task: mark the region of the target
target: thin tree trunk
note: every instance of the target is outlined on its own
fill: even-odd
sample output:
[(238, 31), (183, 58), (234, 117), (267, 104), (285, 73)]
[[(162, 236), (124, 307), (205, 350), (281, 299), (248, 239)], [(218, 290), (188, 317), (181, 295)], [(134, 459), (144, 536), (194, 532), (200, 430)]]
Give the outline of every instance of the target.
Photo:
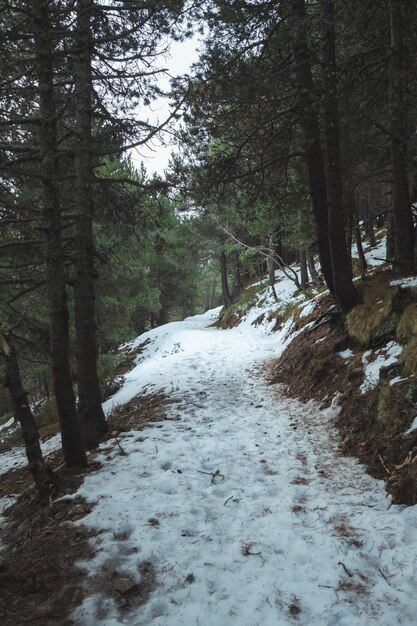
[[(352, 248), (353, 238), (354, 234), (353, 232), (354, 228), (354, 224), (352, 206), (349, 202), (348, 205), (347, 217), (346, 240), (346, 247), (349, 260), (350, 267), (352, 268)], [(353, 270), (351, 268), (351, 275)], [(351, 196), (354, 194), (348, 194)]]
[(334, 292), (337, 303), (342, 312), (348, 312), (358, 301), (358, 294), (352, 282), (352, 271), (350, 257), (346, 246), (344, 217), (342, 171), (340, 148), (340, 140), (337, 104), (335, 32), (334, 0), (320, 0), (322, 25), (323, 47), (324, 106), (325, 122), (326, 156), (329, 239), (331, 258)]
[(391, 145), (392, 187), (392, 202), (395, 226), (395, 268), (402, 273), (409, 273), (414, 271), (414, 229), (406, 166), (406, 113), (404, 99), (404, 46), (403, 35), (405, 27), (403, 10), (404, 0), (390, 0), (391, 48), (389, 79), (389, 101)]
[(371, 247), (375, 247), (376, 245), (376, 241), (374, 229), (374, 222), (372, 218), (368, 218), (365, 222), (364, 225), (365, 231)]
[[(275, 301), (279, 302), (275, 286), (275, 272), (277, 268), (277, 265), (274, 258), (275, 248), (274, 239), (274, 235), (271, 231), (268, 236), (268, 255), (267, 259), (268, 279), (269, 284)], [(282, 252), (282, 246), (280, 250)]]
[(75, 265), (74, 300), (78, 395), (78, 411), (87, 448), (93, 448), (97, 446), (101, 438), (108, 430), (102, 406), (100, 387), (97, 371), (97, 361), (98, 355), (96, 333), (95, 296), (94, 240), (92, 227), (93, 213), (93, 181), (94, 175), (92, 161), (92, 90), (91, 57), (92, 50), (91, 21), (93, 4), (91, 0), (77, 0), (77, 45), (74, 57), (75, 81), (75, 107), (76, 153), (75, 160), (77, 212), (80, 216), (75, 224)]
[(386, 246), (386, 259), (394, 265), (395, 261), (396, 254), (395, 245), (396, 240), (395, 231), (395, 221), (394, 216), (391, 211), (387, 216), (387, 223)]
[(58, 479), (45, 462), (41, 450), (38, 428), (28, 401), (27, 394), (22, 385), (20, 371), (15, 348), (13, 342), (7, 334), (3, 332), (0, 335), (0, 343), (5, 363), (6, 374), (5, 385), (8, 389), (15, 419), (19, 421), (24, 441), (28, 465), (38, 492), (41, 502), (47, 503), (58, 483)]
[(300, 273), (300, 284), (302, 289), (306, 289), (308, 286), (308, 276), (306, 256), (306, 251), (304, 247), (300, 247), (299, 251)]
[(232, 273), (232, 293), (231, 295), (233, 302), (236, 302), (239, 298), (243, 290), (243, 283), (241, 275), (241, 267), (239, 255), (238, 251), (234, 250), (231, 255)]
[(307, 44), (305, 0), (291, 0), (291, 6), (293, 26), (293, 38), (292, 49), (294, 61), (296, 82), (300, 111), (300, 120), (304, 135), (305, 149), (305, 156), (308, 170), (312, 207), (317, 229), (317, 239), (320, 263), (326, 284), (333, 296), (335, 295), (329, 242), (329, 231), (327, 209), (327, 197), (325, 172), (320, 139), (320, 131), (313, 98), (314, 88), (311, 70), (309, 50)]
[(367, 271), (367, 263), (362, 244), (360, 227), (358, 219), (356, 217), (355, 232), (355, 239), (359, 262), (359, 266), (362, 279), (364, 278)]
[(364, 228), (366, 235), (369, 241), (371, 247), (376, 247), (376, 242), (374, 228), (374, 221), (371, 216), (370, 205), (368, 197), (366, 198)]
[(39, 142), (43, 203), (42, 214), (45, 233), (45, 252), (48, 305), (50, 324), (51, 355), (54, 390), (59, 416), (64, 457), (67, 467), (82, 466), (87, 465), (81, 430), (77, 413), (70, 366), (69, 349), (69, 317), (65, 279), (64, 257), (62, 245), (60, 203), (58, 181), (57, 116), (53, 85), (52, 38), (49, 23), (48, 9), (50, 4), (48, 0), (31, 0), (35, 49), (35, 59), (39, 93), (39, 110), (41, 121)]
[(158, 312), (158, 326), (164, 325), (168, 323), (169, 319), (168, 314), (168, 310), (163, 304)]
[(310, 248), (306, 248), (306, 258), (310, 274), (313, 284), (317, 287), (321, 286), (323, 283), (320, 277), (317, 272), (314, 262), (313, 256)]
[(224, 251), (222, 251), (219, 258), (220, 264), (221, 283), (222, 289), (222, 294), (223, 306), (227, 308), (227, 307), (231, 306), (232, 302), (232, 297), (231, 299), (228, 283), (227, 268), (227, 264), (226, 255)]
[(269, 257), (268, 257), (267, 261), (268, 269), (268, 280), (271, 291), (275, 301), (278, 303), (279, 301), (275, 286), (275, 271), (276, 265), (273, 258)]
[(275, 282), (275, 272), (277, 268), (276, 265), (274, 258), (270, 257), (269, 256), (267, 260), (268, 270), (268, 274), (269, 282), (272, 286)]

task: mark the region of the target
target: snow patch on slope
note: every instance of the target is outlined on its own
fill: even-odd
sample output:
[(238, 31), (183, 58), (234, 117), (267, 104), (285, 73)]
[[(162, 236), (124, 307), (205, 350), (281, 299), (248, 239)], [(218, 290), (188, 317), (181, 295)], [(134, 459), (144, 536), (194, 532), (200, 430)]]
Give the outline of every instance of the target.
[(403, 349), (401, 345), (394, 341), (391, 341), (384, 347), (377, 351), (369, 350), (363, 354), (362, 361), (364, 368), (364, 381), (360, 388), (361, 393), (363, 394), (372, 389), (378, 384), (380, 372), (383, 367), (387, 367), (396, 363)]

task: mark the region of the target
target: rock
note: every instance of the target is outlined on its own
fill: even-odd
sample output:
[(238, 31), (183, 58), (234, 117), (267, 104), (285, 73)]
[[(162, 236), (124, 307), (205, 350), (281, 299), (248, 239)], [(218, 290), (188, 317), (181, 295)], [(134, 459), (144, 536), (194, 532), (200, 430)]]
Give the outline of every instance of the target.
[(120, 576), (116, 574), (112, 581), (112, 585), (114, 590), (119, 593), (124, 594), (129, 593), (133, 588), (137, 586), (136, 582), (135, 582), (130, 578), (126, 576)]

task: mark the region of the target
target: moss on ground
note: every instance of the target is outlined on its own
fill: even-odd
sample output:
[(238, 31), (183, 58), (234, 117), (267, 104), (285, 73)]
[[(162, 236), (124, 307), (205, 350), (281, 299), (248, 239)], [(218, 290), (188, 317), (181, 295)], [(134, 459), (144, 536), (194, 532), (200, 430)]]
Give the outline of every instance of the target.
[(406, 307), (399, 321), (397, 328), (397, 339), (402, 342), (410, 340), (412, 336), (417, 336), (417, 303), (412, 303)]
[(408, 376), (417, 373), (417, 335), (412, 337), (410, 341), (406, 344), (401, 354), (399, 359), (401, 364), (403, 368), (404, 373)]
[(400, 318), (401, 296), (401, 292), (399, 286), (389, 286), (386, 281), (376, 281), (369, 285), (362, 288), (362, 293), (363, 303), (355, 307), (346, 317), (346, 325), (349, 336), (362, 346), (370, 346), (377, 340), (396, 333), (395, 332)]

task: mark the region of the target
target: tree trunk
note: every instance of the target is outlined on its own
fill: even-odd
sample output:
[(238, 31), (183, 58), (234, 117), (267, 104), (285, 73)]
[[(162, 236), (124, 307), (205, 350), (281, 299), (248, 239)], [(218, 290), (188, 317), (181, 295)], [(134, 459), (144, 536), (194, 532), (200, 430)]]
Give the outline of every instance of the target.
[(168, 311), (166, 307), (162, 305), (160, 310), (158, 312), (158, 326), (164, 325), (168, 323), (169, 319), (168, 315)]
[(362, 279), (364, 278), (367, 271), (367, 263), (362, 244), (360, 228), (359, 222), (356, 217), (355, 232), (355, 239), (359, 262), (359, 266)]
[(403, 35), (405, 27), (403, 10), (404, 0), (390, 0), (391, 52), (389, 75), (389, 109), (390, 117), (392, 184), (392, 203), (395, 226), (395, 269), (402, 273), (411, 273), (414, 269), (414, 229), (406, 166), (406, 113), (404, 99), (404, 46)]
[(223, 306), (226, 308), (232, 305), (232, 301), (232, 297), (231, 299), (228, 283), (226, 254), (223, 250), (219, 257), (220, 265), (221, 282), (222, 290), (222, 294)]
[(282, 247), (280, 244), (278, 245), (275, 244), (274, 232), (270, 231), (268, 235), (268, 241), (267, 252), (269, 256), (267, 258), (267, 263), (268, 275), (270, 284), (275, 282), (275, 273), (277, 266), (275, 259), (275, 253), (279, 256), (282, 251)]
[[(353, 234), (354, 226), (354, 221), (353, 214), (352, 205), (349, 201), (347, 204), (347, 210), (348, 208), (347, 214), (346, 237), (346, 247), (349, 260), (349, 264), (351, 269), (351, 275), (352, 273), (352, 247), (354, 232)], [(353, 194), (349, 194), (350, 198), (351, 198)]]
[(347, 313), (358, 301), (358, 294), (352, 282), (352, 271), (350, 257), (346, 246), (343, 199), (342, 167), (341, 163), (339, 125), (337, 105), (335, 30), (334, 0), (320, 0), (323, 44), (324, 109), (325, 125), (327, 185), (329, 239), (335, 299), (341, 311)]
[(395, 236), (395, 222), (393, 212), (389, 212), (387, 216), (387, 223), (386, 246), (386, 257), (387, 261), (388, 261), (394, 265), (396, 253), (395, 248), (396, 237)]
[(46, 238), (45, 245), (46, 274), (50, 327), (51, 355), (54, 389), (60, 423), (64, 456), (67, 467), (82, 466), (87, 465), (81, 430), (76, 409), (69, 357), (69, 317), (65, 279), (64, 257), (62, 245), (60, 204), (58, 182), (57, 115), (53, 88), (52, 36), (49, 25), (48, 0), (31, 0), (35, 49), (35, 59), (39, 93), (39, 112), (41, 120), (39, 142), (43, 202), (42, 215)]
[(29, 469), (33, 477), (41, 502), (47, 503), (58, 483), (57, 477), (44, 461), (41, 449), (38, 428), (31, 410), (26, 393), (22, 385), (19, 366), (14, 345), (9, 336), (2, 332), (0, 336), (0, 343), (5, 363), (6, 370), (5, 385), (8, 389), (15, 419), (19, 421), (23, 436)]
[[(275, 272), (277, 268), (276, 262), (274, 258), (275, 250), (274, 236), (273, 232), (269, 232), (268, 239), (268, 250), (267, 248), (268, 255), (267, 260), (268, 280), (275, 302), (279, 302), (275, 286)], [(282, 247), (280, 245), (280, 251), (282, 251)]]
[(300, 273), (300, 284), (302, 289), (306, 289), (308, 286), (308, 273), (307, 268), (306, 251), (304, 247), (301, 247), (299, 250)]
[(372, 219), (369, 200), (367, 196), (366, 201), (364, 215), (365, 219), (364, 220), (364, 229), (370, 245), (372, 247), (376, 247), (376, 242), (374, 228), (374, 220)]
[(308, 170), (312, 207), (317, 229), (317, 239), (320, 263), (326, 284), (333, 296), (335, 295), (329, 242), (329, 233), (327, 209), (327, 199), (325, 171), (321, 146), (319, 124), (315, 110), (313, 97), (314, 89), (310, 61), (310, 56), (307, 44), (305, 0), (291, 0), (291, 5), (293, 28), (293, 38), (292, 49), (294, 61), (296, 85), (300, 111), (300, 120), (304, 135), (305, 149), (305, 156)]
[(232, 273), (232, 293), (231, 295), (233, 302), (236, 302), (239, 298), (243, 290), (243, 283), (241, 273), (241, 267), (239, 255), (238, 251), (234, 250), (231, 255)]
[(90, 22), (93, 4), (91, 0), (77, 0), (77, 45), (74, 57), (75, 83), (75, 118), (76, 144), (75, 169), (76, 177), (76, 203), (78, 218), (75, 227), (75, 266), (74, 299), (78, 395), (78, 409), (86, 447), (90, 449), (97, 446), (101, 438), (108, 430), (102, 407), (100, 387), (97, 371), (97, 361), (98, 355), (96, 333), (95, 296), (94, 240), (92, 227), (93, 213), (93, 186), (94, 174), (92, 160), (92, 86), (91, 63), (92, 42)]
[(306, 258), (310, 274), (312, 281), (316, 287), (320, 287), (323, 283), (320, 277), (317, 272), (314, 262), (313, 256), (310, 248), (306, 248)]

